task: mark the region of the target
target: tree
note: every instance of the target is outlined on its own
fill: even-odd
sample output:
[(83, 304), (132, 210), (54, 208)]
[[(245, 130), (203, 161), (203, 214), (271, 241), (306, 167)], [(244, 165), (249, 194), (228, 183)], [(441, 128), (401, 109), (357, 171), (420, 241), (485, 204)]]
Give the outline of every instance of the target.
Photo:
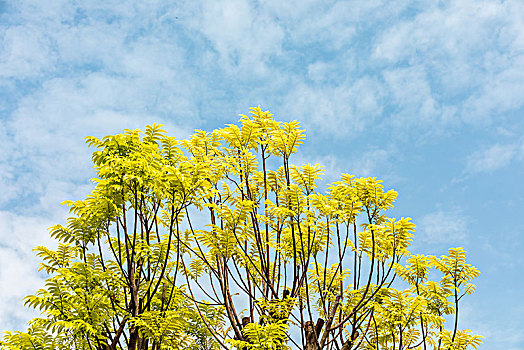
[[(297, 121), (283, 123), (275, 121), (270, 113), (257, 107), (241, 117), (239, 125), (232, 124), (210, 133), (198, 130), (186, 141), (167, 136), (158, 124), (147, 126), (145, 131), (127, 130), (121, 134), (101, 138), (87, 137), (87, 144), (97, 149), (92, 156), (97, 175), (93, 192), (83, 201), (66, 201), (72, 215), (65, 226), (50, 227), (50, 235), (59, 241), (56, 251), (41, 246), (34, 249), (43, 261), (40, 267), (50, 275), (44, 288), (25, 298), (26, 305), (41, 310), (42, 317), (31, 320), (27, 332), (6, 332), (1, 345), (2, 349), (236, 349), (240, 350), (329, 349), (457, 349), (478, 348), (482, 337), (458, 328), (459, 301), (475, 290), (471, 282), (480, 272), (466, 261), (463, 248), (451, 248), (446, 256), (411, 255), (408, 249), (416, 228), (410, 218), (391, 219), (384, 214), (392, 207), (398, 193), (385, 190), (380, 180), (344, 174), (323, 193), (316, 188), (323, 172), (320, 165), (292, 165), (290, 159), (306, 138)], [(443, 274), (439, 281), (429, 280), (431, 268)], [(445, 329), (446, 317), (452, 320), (452, 326)]]

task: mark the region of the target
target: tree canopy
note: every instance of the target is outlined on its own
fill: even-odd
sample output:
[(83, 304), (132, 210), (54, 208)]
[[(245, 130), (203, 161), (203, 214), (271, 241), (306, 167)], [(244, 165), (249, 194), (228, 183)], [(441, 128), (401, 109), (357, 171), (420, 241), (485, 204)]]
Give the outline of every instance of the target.
[(25, 299), (25, 305), (41, 311), (41, 316), (30, 321), (26, 332), (6, 332), (0, 344), (1, 349), (153, 349), (323, 350), (380, 349), (466, 349), (479, 347), (482, 337), (458, 326), (459, 304), (463, 297), (475, 291), (472, 281), (480, 272), (467, 262), (464, 248), (452, 248), (442, 257), (409, 253), (408, 249), (415, 233), (415, 225), (409, 217), (391, 218), (386, 215), (397, 197), (397, 192), (385, 189), (380, 180), (344, 174), (324, 191), (317, 189), (324, 170), (319, 164), (292, 165), (291, 158), (306, 138), (297, 121), (277, 122), (270, 112), (257, 107), (241, 117), (239, 122), (211, 132), (196, 130), (190, 138), (181, 141), (171, 137), (157, 124), (101, 138), (86, 137), (87, 144), (96, 149), (92, 157), (96, 174), (93, 191), (83, 200), (63, 202), (69, 207), (71, 216), (65, 224), (51, 227), (50, 233), (58, 242), (58, 248), (35, 247), (36, 254), (43, 260), (39, 267), (49, 275), (44, 287)]

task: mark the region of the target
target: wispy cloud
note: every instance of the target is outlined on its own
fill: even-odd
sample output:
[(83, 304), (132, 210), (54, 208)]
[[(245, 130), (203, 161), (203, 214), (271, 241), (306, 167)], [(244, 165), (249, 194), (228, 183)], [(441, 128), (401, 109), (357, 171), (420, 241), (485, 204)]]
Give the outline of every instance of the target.
[(21, 326), (38, 313), (22, 306), (22, 298), (29, 294), (34, 293), (43, 286), (43, 280), (37, 270), (38, 260), (32, 252), (32, 248), (37, 245), (45, 245), (52, 248), (56, 244), (48, 237), (47, 228), (53, 224), (52, 220), (37, 216), (17, 215), (4, 211), (0, 211), (0, 284), (5, 287), (0, 288), (0, 301), (2, 308), (0, 315), (0, 325), (2, 325), (2, 331), (16, 328)]
[(438, 210), (438, 211), (424, 215), (418, 220), (417, 239), (422, 239), (423, 242), (429, 245), (442, 244), (450, 245), (462, 242), (466, 239), (468, 232), (468, 222), (466, 217), (465, 217), (455, 210), (443, 211), (445, 210)]
[(497, 143), (489, 147), (478, 151), (470, 155), (467, 160), (466, 173), (471, 174), (486, 172), (492, 172), (509, 165), (514, 161), (519, 161), (523, 159), (524, 155), (524, 143), (501, 144)]
[(223, 2), (209, 1), (203, 1), (197, 11), (198, 15), (194, 16), (188, 23), (193, 30), (201, 32), (211, 43), (213, 48), (217, 52), (221, 67), (226, 69), (230, 72), (242, 75), (263, 76), (269, 73), (266, 66), (270, 57), (280, 54), (284, 38), (284, 32), (273, 16), (262, 10), (258, 9), (253, 2), (246, 0), (228, 1)]
[[(498, 118), (492, 111), (502, 112), (522, 107), (524, 103), (521, 93), (524, 89), (523, 76), (524, 55), (522, 54), (524, 25), (523, 17), (516, 15), (524, 10), (522, 3), (517, 1), (494, 2), (490, 1), (471, 1), (450, 1), (437, 3), (405, 20), (397, 22), (378, 36), (372, 55), (377, 65), (389, 70), (391, 66), (419, 67), (425, 75), (420, 78), (420, 73), (413, 75), (412, 69), (397, 70), (397, 75), (403, 74), (405, 82), (422, 80), (422, 88), (414, 96), (417, 106), (417, 96), (424, 95), (424, 103), (420, 104), (420, 110), (423, 118), (425, 111), (432, 111), (439, 105), (458, 108), (458, 112), (453, 115), (454, 119), (476, 126), (492, 123)], [(399, 101), (401, 106), (413, 105), (412, 100), (407, 103)], [(439, 115), (444, 115), (443, 111), (434, 110)]]
[(297, 82), (294, 88), (286, 97), (286, 103), (283, 109), (286, 113), (293, 115), (293, 117), (306, 120), (307, 125), (313, 132), (339, 138), (343, 137), (350, 138), (362, 132), (365, 127), (372, 124), (377, 116), (381, 114), (380, 93), (375, 79), (368, 77), (363, 77), (350, 84), (343, 84), (336, 86), (317, 86), (301, 82)]
[(394, 174), (391, 174), (392, 170), (392, 164), (391, 160), (393, 151), (385, 149), (373, 149), (363, 153), (359, 157), (355, 159), (352, 165), (352, 168), (355, 174), (359, 176), (376, 176), (380, 174), (382, 176), (390, 177)]
[(421, 127), (426, 128), (429, 126), (436, 127), (441, 127), (441, 116), (443, 115), (440, 104), (433, 95), (425, 66), (420, 65), (403, 68), (397, 68), (385, 71), (383, 74), (387, 89), (390, 95), (389, 101), (394, 106), (393, 111), (392, 124), (396, 125), (398, 129), (409, 127)]

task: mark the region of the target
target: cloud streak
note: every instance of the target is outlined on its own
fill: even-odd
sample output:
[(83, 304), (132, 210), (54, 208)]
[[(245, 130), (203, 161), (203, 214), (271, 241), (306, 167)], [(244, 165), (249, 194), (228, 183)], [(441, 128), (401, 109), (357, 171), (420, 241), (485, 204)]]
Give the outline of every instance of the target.
[(463, 241), (467, 238), (468, 228), (467, 219), (455, 211), (445, 211), (439, 210), (435, 212), (427, 214), (421, 217), (418, 227), (419, 234), (424, 242), (429, 245), (441, 244), (452, 245)]
[(467, 158), (466, 172), (470, 174), (485, 173), (491, 173), (499, 169), (509, 166), (512, 162), (516, 162), (524, 160), (524, 142), (518, 142), (520, 143), (501, 144), (497, 143), (485, 149), (473, 153)]

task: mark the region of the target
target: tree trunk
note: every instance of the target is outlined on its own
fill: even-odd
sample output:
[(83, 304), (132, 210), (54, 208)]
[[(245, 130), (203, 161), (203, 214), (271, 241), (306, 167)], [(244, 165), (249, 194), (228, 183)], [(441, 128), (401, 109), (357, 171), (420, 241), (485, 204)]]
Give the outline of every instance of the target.
[[(139, 313), (140, 307), (138, 296), (138, 287), (136, 286), (136, 282), (132, 276), (131, 279), (130, 298), (131, 296), (130, 305), (130, 310), (132, 317), (136, 317)], [(128, 346), (128, 350), (140, 350), (140, 348), (136, 345), (140, 346), (139, 339), (139, 332), (138, 327), (134, 326), (130, 330), (129, 342)]]
[(304, 350), (318, 350), (318, 339), (316, 331), (316, 328), (313, 322), (314, 321), (307, 321), (305, 324), (305, 338), (306, 342)]
[(138, 327), (132, 327), (130, 331), (130, 335), (129, 339), (128, 350), (136, 350), (137, 348), (137, 344), (139, 336)]

